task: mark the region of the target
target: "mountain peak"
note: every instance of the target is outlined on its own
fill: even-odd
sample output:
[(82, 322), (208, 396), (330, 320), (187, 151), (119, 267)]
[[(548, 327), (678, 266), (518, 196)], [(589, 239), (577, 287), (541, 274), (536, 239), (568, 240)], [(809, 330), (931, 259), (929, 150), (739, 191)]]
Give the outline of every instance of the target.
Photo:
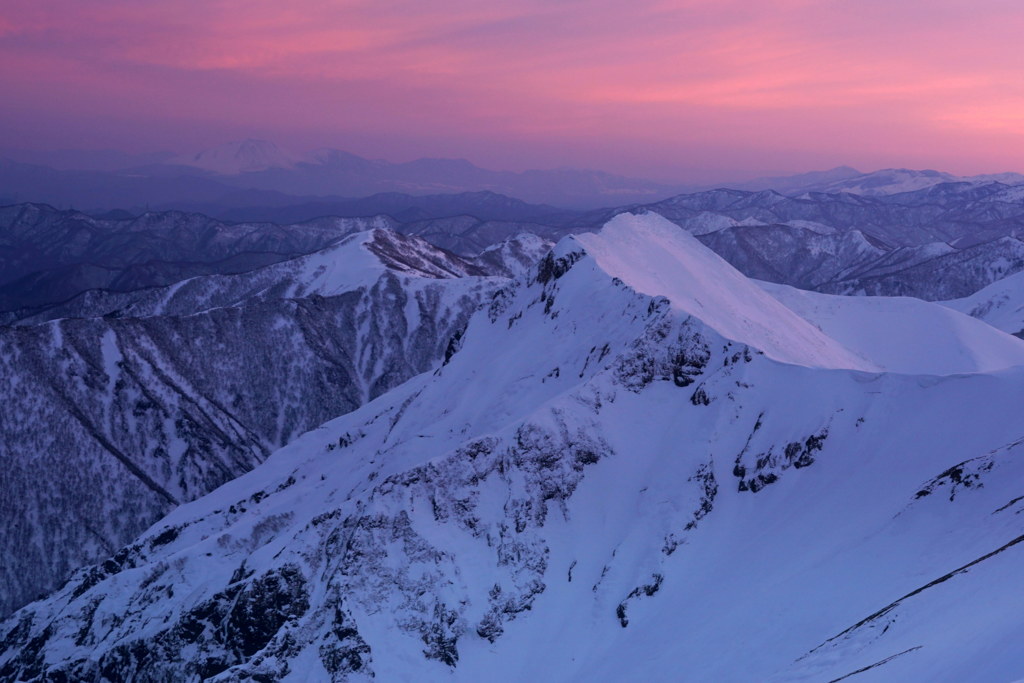
[(367, 234), (363, 247), (375, 255), (383, 265), (394, 271), (434, 279), (485, 275), (482, 269), (414, 235), (403, 235), (392, 230), (383, 228), (377, 228)]
[(247, 139), (239, 141), (235, 141), (194, 154), (174, 159), (173, 163), (195, 167), (223, 175), (235, 175), (243, 173), (261, 171), (273, 168), (290, 168), (294, 166), (294, 158), (272, 142), (256, 139)]
[(750, 280), (688, 233), (658, 214), (619, 214), (596, 233), (565, 238), (577, 242), (603, 271), (642, 294), (667, 297), (674, 309), (699, 319), (727, 339), (752, 346), (778, 361), (814, 367), (846, 368), (873, 371), (877, 367), (846, 349), (764, 292)]

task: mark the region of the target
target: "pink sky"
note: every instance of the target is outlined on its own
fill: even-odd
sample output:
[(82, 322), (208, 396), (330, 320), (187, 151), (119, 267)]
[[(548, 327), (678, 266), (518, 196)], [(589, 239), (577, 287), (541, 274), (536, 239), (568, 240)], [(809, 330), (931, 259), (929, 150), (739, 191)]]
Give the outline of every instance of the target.
[(694, 180), (809, 170), (847, 164), (866, 170), (894, 166), (938, 168), (962, 174), (1024, 169), (1024, 4), (1018, 0), (586, 0), (89, 0), (14, 0), (0, 4), (0, 146), (190, 151), (236, 139), (260, 136), (297, 151), (326, 146), (398, 161), (424, 156), (463, 157), (492, 168), (578, 166), (667, 179)]

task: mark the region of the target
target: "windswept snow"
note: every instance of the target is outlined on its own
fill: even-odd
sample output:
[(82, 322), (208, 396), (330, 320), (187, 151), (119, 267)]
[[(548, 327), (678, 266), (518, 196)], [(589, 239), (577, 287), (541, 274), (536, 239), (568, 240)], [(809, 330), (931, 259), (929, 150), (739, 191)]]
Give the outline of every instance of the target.
[(979, 319), (1003, 331), (1024, 338), (1024, 271), (997, 281), (966, 298), (943, 302), (945, 306)]
[(728, 339), (749, 345), (780, 361), (814, 367), (858, 369), (868, 371), (878, 369), (871, 362), (852, 353), (784, 306), (701, 243), (658, 214), (621, 214), (610, 221), (599, 233), (578, 235), (573, 238), (604, 272), (621, 280), (640, 293), (668, 298), (675, 309), (696, 317)]
[(1024, 342), (975, 319), (938, 304), (907, 297), (853, 297), (822, 294), (770, 283), (761, 283), (762, 288), (788, 307), (815, 325), (832, 338), (887, 371), (911, 374), (945, 375), (975, 372), (990, 372), (1024, 365)]

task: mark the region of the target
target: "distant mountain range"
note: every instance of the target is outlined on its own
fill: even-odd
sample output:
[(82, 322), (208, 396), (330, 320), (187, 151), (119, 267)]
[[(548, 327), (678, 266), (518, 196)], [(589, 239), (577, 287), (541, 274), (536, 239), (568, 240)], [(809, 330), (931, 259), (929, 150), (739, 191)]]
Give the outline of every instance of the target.
[(914, 296), (930, 300), (959, 299), (1024, 268), (1024, 186), (959, 182), (940, 184), (912, 192), (869, 197), (843, 193), (807, 193), (794, 197), (771, 191), (716, 190), (680, 195), (662, 201), (580, 213), (532, 204), (488, 192), (420, 196), (384, 194), (356, 200), (276, 207), (281, 224), (258, 222), (259, 212), (238, 209), (231, 215), (239, 224), (183, 211), (97, 217), (32, 203), (0, 208), (0, 235), (7, 252), (0, 252), (0, 323), (35, 316), (94, 289), (116, 293), (166, 285), (191, 277), (213, 273), (241, 273), (317, 250), (370, 224), (417, 237), (467, 258), (525, 232), (544, 242), (595, 229), (616, 215), (629, 211), (658, 213), (687, 230), (749, 277), (830, 293)]
[[(361, 218), (328, 217), (284, 226), (271, 223), (224, 223), (200, 214), (177, 212), (152, 212), (129, 218), (96, 218), (77, 211), (62, 211), (46, 205), (22, 204), (0, 208), (0, 325), (39, 315), (61, 304), (65, 315), (80, 315), (75, 299), (83, 295), (102, 297), (163, 286), (209, 274), (231, 275), (247, 272), (320, 250), (353, 233), (373, 228), (385, 228), (422, 238), (442, 248), (455, 250), (466, 256), (481, 256), (490, 270), (501, 275), (517, 274), (516, 258), (495, 260), (494, 248), (509, 247), (508, 240), (522, 233), (546, 234), (554, 228), (539, 223), (483, 220), (467, 216), (400, 222), (384, 215)], [(527, 240), (545, 244), (543, 237), (528, 236)]]
[(232, 175), (262, 171), (275, 168), (293, 168), (299, 159), (282, 150), (271, 142), (249, 139), (241, 141), (237, 141), (202, 151), (193, 155), (181, 155), (167, 160), (167, 164), (189, 166), (223, 175)]
[(383, 193), (419, 195), (488, 191), (515, 197), (528, 202), (566, 207), (589, 208), (665, 198), (683, 191), (687, 187), (615, 175), (599, 171), (566, 168), (517, 172), (487, 170), (461, 159), (420, 159), (404, 163), (370, 160), (340, 150), (321, 150), (297, 159), (267, 142), (250, 140), (207, 150), (194, 155), (163, 158), (156, 162), (111, 169), (110, 152), (97, 153), (103, 159), (92, 164), (80, 154), (67, 156), (16, 154), (0, 161), (0, 200), (42, 202), (85, 210), (156, 208), (193, 209), (201, 206), (223, 209), (299, 204), (311, 201), (337, 201)]
[(773, 190), (782, 194), (795, 196), (809, 192), (832, 193), (847, 193), (868, 196), (883, 196), (915, 191), (946, 183), (963, 182), (980, 185), (997, 182), (1009, 185), (1024, 184), (1024, 175), (1016, 173), (1004, 173), (969, 176), (960, 176), (933, 170), (884, 169), (868, 173), (864, 173), (848, 166), (841, 166), (830, 170), (806, 173), (790, 176), (761, 178), (750, 181), (728, 184), (729, 188), (752, 191)]
[[(657, 202), (676, 195), (725, 187), (749, 191), (772, 190), (791, 197), (813, 192), (882, 196), (918, 190), (949, 182), (1024, 184), (1024, 175), (1013, 173), (964, 177), (933, 170), (886, 169), (865, 174), (848, 166), (796, 175), (730, 183), (676, 184), (621, 176), (600, 171), (566, 168), (517, 172), (483, 169), (464, 159), (421, 159), (400, 163), (367, 159), (341, 150), (323, 149), (304, 155), (294, 155), (267, 141), (245, 139), (187, 155), (155, 154), (135, 155), (109, 150), (90, 152), (75, 150), (36, 152), (13, 150), (0, 153), (0, 203), (39, 202), (91, 212), (161, 210), (197, 211), (224, 220), (295, 222), (323, 215), (354, 215), (354, 211), (388, 214), (394, 207), (396, 194), (413, 196), (482, 193), (505, 195), (526, 203), (544, 205), (542, 211), (597, 208)], [(507, 219), (505, 215), (477, 217)], [(393, 216), (403, 221), (414, 217)]]
[(589, 213), (558, 229), (564, 234), (601, 224), (620, 212), (643, 210), (660, 214), (695, 235), (749, 277), (830, 293), (913, 296), (930, 300), (961, 298), (1024, 267), (1024, 187), (997, 183), (954, 182), (938, 184), (911, 192), (874, 196), (813, 192), (791, 197), (772, 191), (718, 190), (682, 195), (661, 202)]
[(277, 206), (247, 206), (223, 209), (215, 205), (190, 207), (189, 211), (199, 211), (223, 220), (241, 222), (272, 222), (283, 224), (302, 222), (325, 216), (359, 217), (383, 214), (402, 222), (427, 220), (457, 216), (471, 216), (485, 220), (520, 221), (534, 221), (542, 223), (560, 223), (577, 216), (580, 212), (541, 204), (532, 204), (504, 195), (485, 190), (450, 194), (426, 195), (414, 195), (392, 192), (375, 194), (367, 197), (352, 199), (311, 198), (302, 202)]

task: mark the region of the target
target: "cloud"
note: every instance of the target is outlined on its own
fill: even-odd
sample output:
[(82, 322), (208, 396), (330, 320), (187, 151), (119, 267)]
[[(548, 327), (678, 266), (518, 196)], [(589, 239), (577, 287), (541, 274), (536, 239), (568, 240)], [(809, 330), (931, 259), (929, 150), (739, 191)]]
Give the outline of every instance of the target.
[[(962, 136), (979, 136), (976, 157), (962, 159), (969, 171), (993, 159), (992, 136), (1004, 136), (1003, 150), (1021, 151), (1018, 113), (1024, 97), (1024, 52), (1016, 46), (1024, 29), (1024, 7), (1007, 0), (908, 0), (896, 3), (873, 0), (639, 0), (451, 0), (427, 3), (411, 0), (296, 0), (286, 3), (263, 0), (184, 0), (168, 4), (129, 0), (40, 0), (5, 9), (0, 19), (0, 83), (24, 111), (52, 106), (56, 89), (96, 115), (128, 109), (139, 117), (139, 129), (125, 134), (145, 136), (146, 119), (186, 123), (217, 122), (217, 129), (237, 125), (294, 134), (384, 139), (390, 134), (428, 152), (434, 140), (464, 147), (435, 153), (469, 155), (485, 140), (497, 158), (503, 140), (510, 155), (549, 148), (605, 150), (615, 164), (624, 149), (648, 149), (652, 169), (686, 154), (706, 165), (715, 161), (706, 141), (719, 139), (732, 163), (742, 164), (742, 145), (758, 151), (773, 143), (782, 164), (796, 165), (811, 157), (845, 162), (874, 148), (879, 165), (920, 158), (947, 140), (953, 126)], [(961, 153), (970, 154), (970, 145), (957, 143)], [(764, 155), (750, 153), (751, 165)]]

